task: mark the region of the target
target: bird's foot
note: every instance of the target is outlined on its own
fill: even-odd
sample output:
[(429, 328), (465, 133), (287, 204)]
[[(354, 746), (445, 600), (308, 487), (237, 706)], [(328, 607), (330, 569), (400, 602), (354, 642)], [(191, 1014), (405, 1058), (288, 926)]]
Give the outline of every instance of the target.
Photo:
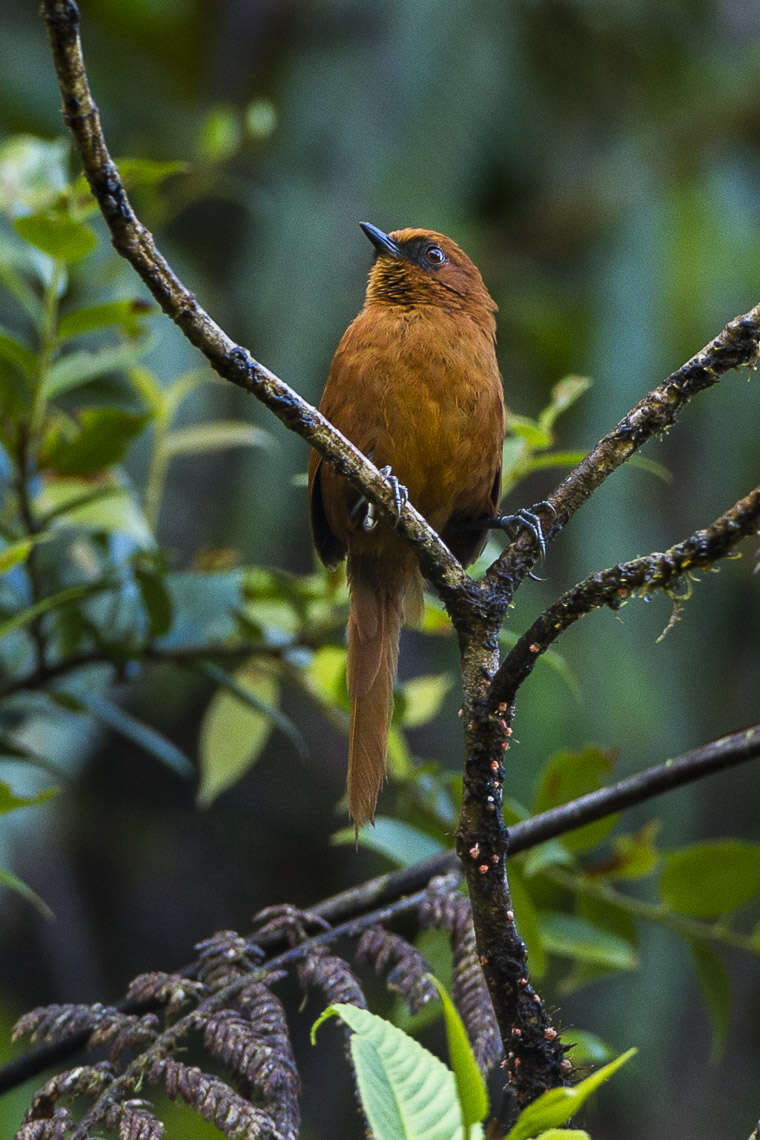
[(408, 502), (409, 497), (407, 487), (401, 483), (395, 475), (393, 475), (390, 465), (386, 465), (379, 469), (380, 473), (384, 475), (391, 489), (393, 497), (396, 516), (397, 523), (404, 505)]
[(544, 500), (532, 505), (529, 509), (520, 509), (512, 514), (496, 516), (490, 520), (487, 525), (491, 529), (500, 529), (509, 534), (515, 534), (522, 530), (528, 530), (533, 537), (538, 547), (542, 560), (546, 554), (546, 541), (541, 521), (538, 512), (542, 510), (549, 510), (554, 518), (557, 513), (549, 501)]
[[(387, 465), (379, 468), (380, 473), (386, 478), (392, 492), (397, 522), (400, 517), (401, 511), (408, 500), (408, 490), (392, 473), (391, 466)], [(375, 506), (367, 500), (365, 496), (361, 496), (357, 501), (351, 512), (352, 517), (360, 516), (360, 527), (366, 533), (372, 531), (377, 524), (378, 518)]]

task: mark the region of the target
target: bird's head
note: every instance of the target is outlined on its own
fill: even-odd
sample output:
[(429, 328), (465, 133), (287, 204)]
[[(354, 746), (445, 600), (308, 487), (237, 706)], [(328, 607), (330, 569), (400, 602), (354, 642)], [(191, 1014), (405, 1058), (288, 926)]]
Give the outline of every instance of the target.
[(369, 223), (361, 222), (360, 227), (376, 249), (375, 261), (370, 271), (367, 289), (367, 304), (396, 304), (401, 306), (432, 305), (452, 310), (469, 312), (488, 326), (493, 327), (493, 315), (497, 307), (484, 285), (480, 272), (464, 251), (450, 238), (438, 232), (414, 228), (406, 228), (387, 233)]

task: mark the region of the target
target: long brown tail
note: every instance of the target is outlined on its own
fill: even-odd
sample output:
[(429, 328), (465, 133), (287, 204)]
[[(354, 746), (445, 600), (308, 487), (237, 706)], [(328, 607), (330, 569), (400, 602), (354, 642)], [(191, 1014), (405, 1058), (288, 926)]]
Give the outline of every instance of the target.
[(415, 568), (407, 559), (399, 560), (362, 555), (349, 558), (349, 574), (351, 597), (348, 632), (347, 686), (353, 702), (349, 747), (347, 785), (350, 814), (357, 830), (363, 823), (373, 820), (379, 791), (385, 774), (388, 732), (393, 708), (393, 686), (396, 673), (400, 633), (404, 609), (404, 598)]

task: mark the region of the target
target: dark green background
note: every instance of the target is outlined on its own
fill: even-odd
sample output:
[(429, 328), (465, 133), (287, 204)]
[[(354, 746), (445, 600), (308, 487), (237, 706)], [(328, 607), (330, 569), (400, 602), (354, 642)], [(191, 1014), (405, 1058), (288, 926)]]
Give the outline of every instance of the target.
[[(499, 305), (499, 355), (508, 405), (518, 414), (537, 415), (553, 383), (569, 371), (590, 375), (595, 387), (560, 423), (559, 446), (589, 448), (643, 393), (758, 299), (760, 155), (760, 9), (737, 0), (434, 3), (430, 0), (319, 3), (83, 0), (84, 37), (92, 84), (114, 154), (190, 160), (191, 172), (148, 218), (165, 253), (221, 325), (309, 399), (317, 400), (336, 340), (359, 306), (371, 252), (356, 223), (427, 226), (450, 233), (472, 254)], [(245, 929), (252, 911), (285, 898), (304, 905), (383, 866), (377, 859), (326, 846), (343, 780), (343, 744), (307, 709), (289, 708), (315, 745), (306, 767), (274, 736), (258, 768), (204, 814), (194, 810), (192, 791), (113, 738), (65, 742), (73, 786), (6, 845), (7, 858), (56, 909), (53, 925), (3, 895), (0, 1006), (4, 1021), (39, 1001), (113, 999), (134, 972), (186, 962), (193, 942), (221, 926)], [(529, 800), (537, 768), (552, 750), (593, 742), (618, 749), (622, 775), (758, 719), (760, 601), (749, 541), (741, 557), (702, 577), (676, 628), (655, 644), (671, 613), (666, 599), (589, 617), (560, 644), (583, 689), (579, 702), (550, 670), (536, 671), (521, 695), (508, 777), (513, 795)], [(604, 1092), (586, 1120), (595, 1140), (747, 1137), (760, 1113), (760, 976), (756, 960), (728, 957), (736, 982), (728, 1044), (721, 1062), (710, 1065), (710, 1031), (684, 948), (665, 930), (645, 929), (642, 971), (563, 997), (545, 988), (560, 1024), (595, 1030), (618, 1049), (638, 1044), (639, 1056)], [(545, 565), (545, 584), (525, 584), (509, 624), (518, 631), (555, 594), (595, 568), (666, 546), (705, 525), (758, 481), (760, 442), (757, 382), (732, 373), (690, 407), (670, 434), (645, 450), (673, 473), (670, 485), (632, 467), (616, 473), (562, 537)], [(234, 546), (245, 560), (304, 572), (312, 565), (304, 493), (291, 479), (306, 468), (307, 449), (250, 399), (214, 386), (199, 396), (195, 414), (247, 418), (273, 431), (277, 449), (175, 463), (160, 532), (181, 565), (198, 546)], [(58, 96), (36, 3), (14, 0), (0, 15), (0, 125), (5, 133), (62, 134)], [(748, 766), (630, 813), (634, 823), (659, 815), (663, 847), (734, 834), (757, 839), (757, 774)], [(191, 750), (207, 693), (168, 674), (135, 693), (135, 707)], [(323, 1055), (310, 1052), (303, 1067), (311, 1124), (303, 1136), (361, 1135), (354, 1116), (338, 1117)], [(271, 102), (278, 124), (265, 138), (246, 135), (220, 159), (219, 128), (254, 100)], [(459, 761), (452, 701), (446, 715), (414, 740), (418, 753)], [(411, 634), (402, 649), (402, 675), (455, 666), (453, 642), (431, 658), (423, 640)], [(167, 325), (152, 363), (167, 378), (194, 364), (193, 351)], [(538, 478), (521, 488), (512, 505), (531, 502), (551, 488)], [(0, 1109), (3, 1135), (16, 1124), (18, 1109), (10, 1098)], [(338, 1090), (347, 1086), (339, 1051), (328, 1058)], [(208, 1135), (186, 1123), (168, 1136)], [(130, 291), (129, 270), (110, 271)]]

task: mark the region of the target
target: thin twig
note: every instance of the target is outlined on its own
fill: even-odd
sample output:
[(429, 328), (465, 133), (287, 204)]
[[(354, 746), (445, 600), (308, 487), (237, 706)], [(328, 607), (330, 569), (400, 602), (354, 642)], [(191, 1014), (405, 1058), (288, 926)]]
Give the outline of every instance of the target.
[[(545, 534), (547, 546), (557, 537), (568, 521), (607, 477), (653, 436), (667, 431), (692, 397), (717, 383), (725, 373), (741, 366), (755, 368), (760, 352), (760, 304), (729, 321), (717, 336), (649, 393), (645, 395), (566, 477), (546, 499), (555, 515)], [(535, 542), (529, 534), (523, 533), (517, 542), (506, 549), (487, 571), (484, 581), (509, 584), (512, 592), (535, 560)]]
[(657, 590), (670, 590), (682, 575), (696, 568), (709, 566), (732, 551), (739, 541), (755, 532), (760, 524), (760, 485), (725, 512), (710, 526), (695, 533), (663, 553), (655, 552), (592, 574), (564, 594), (536, 619), (513, 647), (494, 678), (492, 686), (492, 703), (512, 702), (519, 686), (531, 672), (537, 660), (568, 627), (592, 610), (604, 606), (617, 609), (638, 591), (647, 596)]

